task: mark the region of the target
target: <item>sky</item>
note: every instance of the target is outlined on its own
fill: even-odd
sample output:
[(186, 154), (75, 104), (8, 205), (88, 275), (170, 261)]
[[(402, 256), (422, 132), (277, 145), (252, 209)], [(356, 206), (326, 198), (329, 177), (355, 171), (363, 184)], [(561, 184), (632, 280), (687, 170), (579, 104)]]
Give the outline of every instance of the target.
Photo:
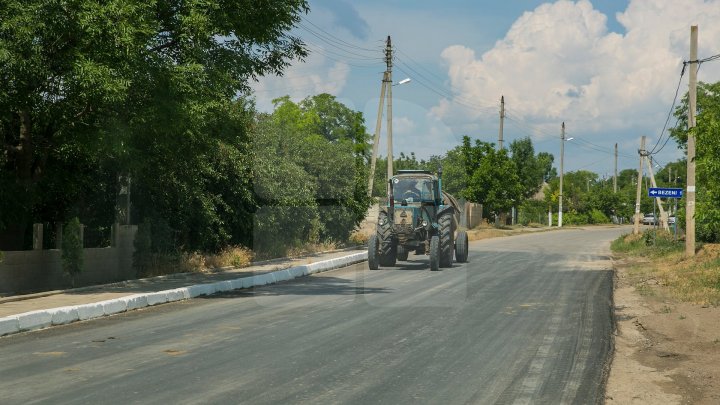
[[(564, 171), (591, 170), (602, 176), (612, 176), (615, 142), (619, 151), (618, 169), (637, 168), (640, 137), (646, 135), (648, 149), (662, 149), (653, 157), (660, 166), (684, 157), (674, 141), (661, 134), (678, 88), (681, 96), (688, 90), (688, 73), (681, 77), (683, 62), (689, 60), (690, 25), (699, 25), (699, 59), (720, 53), (720, 0), (610, 0), (550, 1), (529, 0), (497, 1), (463, 0), (310, 0), (310, 11), (292, 33), (305, 41), (311, 54), (303, 61), (295, 61), (282, 77), (264, 77), (253, 85), (257, 106), (261, 111), (272, 111), (272, 99), (286, 95), (297, 101), (314, 94), (329, 93), (352, 109), (363, 112), (369, 134), (374, 133), (384, 64), (382, 51), (387, 37), (391, 35), (394, 55), (393, 82), (410, 77), (411, 82), (393, 87), (393, 154), (414, 152), (419, 159), (442, 154), (460, 144), (463, 136), (498, 143), (500, 97), (504, 95), (506, 112), (503, 135), (506, 148), (513, 139), (531, 138), (537, 152), (551, 152), (559, 164), (562, 122), (566, 128), (565, 158)], [(708, 82), (720, 81), (720, 60), (702, 64), (697, 80)], [(387, 155), (386, 116), (382, 118), (380, 155)]]

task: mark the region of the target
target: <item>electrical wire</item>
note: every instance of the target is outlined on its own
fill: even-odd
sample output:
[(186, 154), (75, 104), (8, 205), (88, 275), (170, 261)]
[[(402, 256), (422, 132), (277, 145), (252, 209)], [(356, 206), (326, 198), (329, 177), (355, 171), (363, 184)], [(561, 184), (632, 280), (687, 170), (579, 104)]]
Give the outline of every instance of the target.
[[(650, 149), (649, 155), (652, 155), (660, 151), (655, 152), (658, 146), (662, 140), (673, 112), (678, 96), (681, 83), (688, 63), (683, 63), (683, 67), (680, 75), (673, 100), (662, 130), (659, 137), (657, 141), (651, 151)], [(669, 134), (668, 136), (669, 140)]]
[[(376, 54), (380, 52), (380, 49), (374, 50), (369, 48), (361, 51), (357, 51), (357, 48), (364, 49), (333, 37), (328, 37), (323, 35), (301, 23), (297, 24), (303, 29), (323, 42), (333, 47), (343, 51), (354, 56), (363, 58), (371, 56), (368, 53)], [(357, 53), (362, 52), (364, 53)]]
[[(352, 48), (365, 51), (377, 52), (377, 49), (372, 49), (359, 46), (345, 41), (341, 39), (326, 31), (308, 19), (304, 19), (304, 21), (311, 25), (318, 30), (332, 38), (337, 42), (345, 45)], [(302, 27), (302, 22), (298, 24)]]

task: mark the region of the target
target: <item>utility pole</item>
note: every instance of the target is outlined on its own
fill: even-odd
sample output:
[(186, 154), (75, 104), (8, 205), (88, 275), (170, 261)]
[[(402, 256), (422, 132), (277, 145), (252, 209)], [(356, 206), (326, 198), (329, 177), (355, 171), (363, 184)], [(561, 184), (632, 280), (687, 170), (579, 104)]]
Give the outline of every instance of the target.
[(618, 147), (617, 143), (615, 143), (614, 150), (614, 170), (613, 185), (613, 189), (614, 193), (617, 193), (617, 172), (618, 152)]
[(640, 218), (640, 207), (642, 183), (643, 162), (646, 153), (645, 148), (645, 141), (646, 137), (642, 135), (641, 140), (640, 148), (638, 151), (640, 157), (639, 162), (639, 167), (637, 179), (637, 184), (636, 199), (635, 210), (634, 227), (633, 234), (639, 234)]
[(386, 88), (388, 84), (387, 77), (387, 72), (384, 72), (381, 87), (381, 93), (379, 103), (374, 136), (373, 149), (368, 187), (368, 197), (372, 197), (377, 156), (379, 145), (381, 127), (382, 115), (384, 104)]
[(393, 159), (392, 136), (392, 54), (391, 37), (388, 35), (387, 40), (385, 53), (387, 69), (386, 76), (387, 79), (386, 86), (388, 102), (387, 107), (387, 116), (388, 158), (387, 170), (388, 176), (388, 182), (393, 175)]
[(503, 148), (503, 131), (505, 114), (504, 103), (504, 96), (501, 96), (500, 111), (499, 137), (498, 140), (498, 150), (502, 150)]
[(696, 103), (697, 69), (698, 27), (697, 25), (691, 26), (691, 35), (689, 69), (689, 97), (688, 120), (687, 159), (687, 178), (686, 211), (686, 256), (695, 256), (695, 199), (696, 195), (695, 172), (696, 166), (695, 161), (696, 149), (695, 138), (693, 129), (696, 125), (695, 119)]
[(558, 227), (562, 227), (563, 203), (563, 180), (564, 158), (564, 153), (565, 131), (565, 124), (563, 121), (561, 129), (561, 143), (560, 166), (560, 173), (559, 196), (559, 200), (558, 223)]
[[(668, 218), (662, 204), (661, 198), (656, 197), (656, 201), (659, 208), (660, 214), (660, 220), (661, 224), (666, 231), (669, 231)], [(657, 187), (657, 184), (655, 180), (654, 172), (652, 166), (652, 157), (645, 160), (646, 161), (650, 177), (652, 187)]]

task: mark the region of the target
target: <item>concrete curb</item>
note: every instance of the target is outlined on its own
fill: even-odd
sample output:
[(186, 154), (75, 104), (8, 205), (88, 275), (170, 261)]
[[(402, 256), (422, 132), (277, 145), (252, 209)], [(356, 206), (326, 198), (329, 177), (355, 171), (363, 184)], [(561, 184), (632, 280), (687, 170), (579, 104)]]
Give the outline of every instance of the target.
[(74, 306), (69, 306), (28, 312), (16, 315), (0, 318), (0, 336), (41, 329), (53, 326), (92, 319), (165, 303), (179, 301), (216, 293), (276, 283), (320, 272), (328, 271), (358, 263), (367, 260), (367, 252), (361, 252), (342, 257), (330, 259), (262, 274), (218, 282), (194, 285), (186, 287), (156, 292), (130, 295), (121, 298)]

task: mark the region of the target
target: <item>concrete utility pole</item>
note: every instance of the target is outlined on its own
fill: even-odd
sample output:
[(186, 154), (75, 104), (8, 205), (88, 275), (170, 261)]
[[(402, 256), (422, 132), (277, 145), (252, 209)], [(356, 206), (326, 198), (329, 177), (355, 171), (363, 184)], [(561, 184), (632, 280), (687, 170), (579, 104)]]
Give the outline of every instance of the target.
[(388, 158), (387, 170), (388, 176), (388, 182), (393, 175), (393, 159), (392, 136), (392, 53), (391, 38), (389, 35), (387, 39), (385, 52), (387, 69), (387, 82), (386, 86), (388, 102), (387, 109), (387, 116)]
[(559, 196), (559, 200), (558, 223), (558, 227), (562, 227), (563, 203), (563, 180), (564, 158), (564, 153), (565, 131), (565, 124), (563, 121), (561, 129), (561, 143), (560, 166), (560, 173)]
[(691, 35), (689, 69), (689, 97), (688, 120), (687, 159), (687, 178), (686, 201), (686, 256), (695, 256), (695, 199), (696, 195), (695, 172), (696, 167), (695, 160), (696, 150), (695, 137), (692, 129), (696, 126), (695, 118), (696, 108), (697, 66), (698, 62), (697, 58), (698, 38), (698, 26), (691, 26)]
[(503, 131), (505, 114), (504, 103), (504, 96), (501, 96), (500, 118), (499, 131), (498, 146), (498, 150), (502, 150), (503, 148)]
[(617, 172), (618, 152), (618, 147), (617, 143), (615, 143), (614, 150), (614, 170), (613, 185), (613, 189), (614, 193), (617, 193)]
[[(669, 231), (668, 218), (662, 204), (661, 198), (656, 197), (656, 201), (658, 205), (660, 213), (660, 218), (661, 226), (667, 231)], [(650, 177), (652, 187), (657, 187), (657, 184), (655, 180), (654, 173), (652, 165), (652, 157), (645, 160), (646, 161)]]
[(371, 165), (368, 186), (368, 197), (372, 196), (377, 156), (379, 145), (380, 133), (381, 129), (382, 115), (384, 104), (386, 88), (388, 84), (387, 77), (387, 71), (383, 75), (383, 79), (381, 85), (381, 93), (379, 103), (374, 136), (373, 151), (371, 161)]
[(645, 148), (645, 141), (646, 137), (642, 135), (641, 140), (640, 148), (638, 151), (640, 158), (639, 163), (639, 167), (637, 179), (637, 184), (636, 199), (635, 210), (634, 227), (633, 234), (639, 234), (640, 218), (640, 207), (642, 183), (643, 161), (645, 157), (646, 153)]

